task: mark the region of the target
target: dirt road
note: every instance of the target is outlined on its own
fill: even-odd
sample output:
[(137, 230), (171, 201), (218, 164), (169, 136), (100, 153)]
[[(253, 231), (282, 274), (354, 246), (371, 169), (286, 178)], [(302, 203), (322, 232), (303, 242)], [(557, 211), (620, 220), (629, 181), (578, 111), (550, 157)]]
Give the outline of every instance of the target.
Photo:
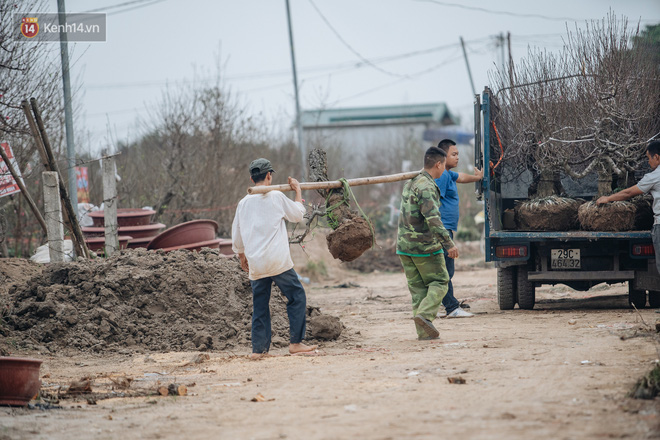
[[(342, 272), (340, 277), (307, 286), (309, 303), (321, 307), (324, 313), (340, 317), (346, 328), (340, 341), (324, 343), (316, 356), (288, 356), (282, 347), (272, 351), (277, 356), (258, 361), (247, 360), (248, 347), (236, 352), (213, 352), (201, 363), (188, 363), (198, 352), (150, 354), (133, 353), (72, 357), (19, 353), (45, 360), (41, 371), (45, 388), (52, 390), (85, 376), (96, 378), (95, 387), (108, 389), (111, 378), (132, 377), (132, 389), (155, 389), (156, 382), (188, 384), (188, 397), (122, 397), (88, 402), (84, 397), (59, 401), (63, 409), (40, 410), (0, 408), (0, 439), (60, 439), (83, 438), (108, 439), (218, 438), (245, 439), (362, 439), (501, 438), (511, 439), (660, 438), (660, 401), (633, 400), (625, 396), (637, 379), (649, 371), (659, 357), (657, 340), (644, 330), (660, 318), (656, 310), (628, 310), (623, 284), (582, 293), (561, 287), (544, 287), (538, 291), (538, 305), (534, 311), (500, 311), (496, 304), (495, 269), (464, 266), (455, 275), (457, 298), (467, 300), (476, 318), (435, 320), (442, 338), (429, 342), (417, 341), (409, 309), (409, 299), (403, 273), (372, 273)], [(449, 378), (464, 378), (465, 384), (450, 383)], [(266, 401), (251, 401), (258, 394)]]

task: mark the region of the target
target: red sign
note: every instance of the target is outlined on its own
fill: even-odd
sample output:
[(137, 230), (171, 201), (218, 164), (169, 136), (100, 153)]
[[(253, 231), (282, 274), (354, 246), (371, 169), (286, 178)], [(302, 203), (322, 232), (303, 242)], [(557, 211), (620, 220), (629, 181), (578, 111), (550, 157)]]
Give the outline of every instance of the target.
[(90, 203), (89, 191), (88, 176), (88, 167), (75, 167), (76, 174), (77, 190), (77, 197), (78, 203)]
[[(20, 188), (13, 177), (4, 161), (0, 159), (0, 197), (2, 197), (19, 192), (20, 192)], [(2, 147), (10, 161), (13, 168), (20, 176), (20, 172), (12, 151), (8, 143), (1, 143), (0, 147)]]
[(20, 28), (22, 35), (28, 38), (32, 38), (36, 37), (39, 32), (38, 18), (34, 17), (23, 17), (21, 23)]

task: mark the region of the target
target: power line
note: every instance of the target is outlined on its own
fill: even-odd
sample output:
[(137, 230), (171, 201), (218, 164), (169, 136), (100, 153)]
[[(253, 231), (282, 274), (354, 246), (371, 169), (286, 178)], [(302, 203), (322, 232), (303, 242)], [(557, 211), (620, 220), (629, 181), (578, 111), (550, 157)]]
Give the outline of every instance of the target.
[[(343, 102), (368, 94), (372, 93), (376, 91), (384, 89), (399, 83), (400, 82), (411, 78), (404, 77), (383, 85), (370, 89), (363, 91), (353, 95), (335, 100), (330, 106), (334, 106), (341, 102)], [(430, 73), (438, 69), (456, 61), (462, 59), (462, 55), (455, 57), (450, 57), (444, 60), (440, 63), (430, 68), (423, 71), (417, 73), (416, 75), (419, 76)]]
[[(539, 14), (533, 14), (512, 12), (508, 11), (496, 10), (479, 7), (460, 4), (437, 0), (417, 0), (415, 1), (433, 3), (438, 5), (482, 12), (493, 14), (502, 15), (525, 18), (536, 18), (553, 21), (560, 21), (581, 22), (588, 21), (591, 19), (579, 19), (572, 17), (550, 16)], [(639, 20), (645, 22), (656, 22), (660, 20), (649, 19)]]
[(155, 0), (150, 3), (148, 3), (130, 8), (125, 9), (107, 14), (107, 16), (110, 16), (115, 15), (134, 10), (149, 6), (166, 1), (167, 0)]
[(349, 44), (335, 29), (314, 3), (313, 0), (309, 0), (310, 3), (320, 16), (321, 18), (342, 43), (353, 53), (361, 60), (375, 69), (387, 75), (401, 78), (405, 78), (406, 76), (386, 70), (378, 66), (362, 55)]
[(122, 13), (127, 12), (156, 4), (166, 0), (134, 0), (126, 2), (101, 8), (85, 11), (85, 13), (104, 12), (110, 10), (132, 5), (138, 5), (136, 6), (130, 7), (106, 14), (108, 16), (116, 15)]
[[(393, 55), (384, 56), (372, 59), (376, 62), (390, 62), (446, 50), (459, 47), (458, 43), (450, 44)], [(283, 69), (279, 70), (266, 71), (251, 73), (242, 73), (226, 76), (221, 79), (239, 81), (267, 78), (271, 78), (277, 76), (286, 76), (290, 75), (290, 69)], [(107, 83), (87, 85), (86, 89), (96, 89), (119, 88), (167, 85), (169, 80), (154, 80), (152, 81), (143, 81), (119, 83)], [(307, 73), (321, 71), (335, 71), (359, 69), (364, 67), (365, 63), (357, 63), (354, 61), (346, 61), (339, 63), (303, 68), (299, 71)], [(187, 80), (178, 83), (184, 84), (189, 83), (215, 81), (216, 77), (196, 80)], [(478, 43), (490, 39), (490, 37), (485, 37), (473, 40), (467, 41), (465, 43)]]
[(132, 0), (134, 1), (130, 1), (118, 4), (108, 6), (100, 8), (84, 11), (85, 13), (104, 12), (108, 11), (109, 10), (119, 8), (125, 6), (142, 3), (153, 1), (154, 0)]

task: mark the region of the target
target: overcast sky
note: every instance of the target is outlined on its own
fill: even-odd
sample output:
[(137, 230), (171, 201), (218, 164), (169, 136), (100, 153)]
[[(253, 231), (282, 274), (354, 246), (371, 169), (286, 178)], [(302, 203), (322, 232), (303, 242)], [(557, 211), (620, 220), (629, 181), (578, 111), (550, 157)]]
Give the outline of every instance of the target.
[[(585, 20), (603, 19), (610, 11), (628, 18), (631, 26), (660, 23), (660, 0), (563, 0), (541, 1), (500, 0), (495, 2), (476, 0), (290, 0), (291, 14), (302, 109), (347, 107), (444, 102), (470, 126), (472, 109), (472, 91), (459, 41), (461, 36), (465, 39), (475, 87), (479, 93), (488, 82), (488, 71), (500, 62), (501, 52), (496, 45), (497, 34), (511, 32), (513, 59), (526, 55), (529, 45), (558, 51), (567, 27), (584, 26)], [(107, 9), (107, 43), (78, 43), (72, 46), (72, 78), (80, 89), (74, 99), (82, 111), (76, 128), (90, 130), (91, 139), (80, 138), (79, 151), (97, 151), (113, 140), (136, 140), (168, 84), (173, 89), (183, 83), (213, 79), (219, 70), (225, 86), (250, 114), (262, 116), (266, 124), (286, 130), (295, 126), (295, 105), (285, 0), (66, 0), (67, 13)], [(57, 0), (51, 0), (53, 12), (57, 10)]]

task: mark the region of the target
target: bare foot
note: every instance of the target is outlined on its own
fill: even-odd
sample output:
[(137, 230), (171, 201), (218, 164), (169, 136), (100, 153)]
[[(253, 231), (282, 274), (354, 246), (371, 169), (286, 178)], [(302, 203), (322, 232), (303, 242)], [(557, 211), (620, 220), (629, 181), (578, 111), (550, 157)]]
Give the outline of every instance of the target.
[(247, 357), (252, 360), (257, 360), (262, 359), (267, 357), (271, 357), (272, 355), (267, 352), (263, 353), (252, 353)]
[(302, 343), (297, 343), (295, 344), (290, 344), (289, 349), (290, 354), (307, 353), (315, 351), (318, 347), (318, 345), (315, 345), (309, 346)]

